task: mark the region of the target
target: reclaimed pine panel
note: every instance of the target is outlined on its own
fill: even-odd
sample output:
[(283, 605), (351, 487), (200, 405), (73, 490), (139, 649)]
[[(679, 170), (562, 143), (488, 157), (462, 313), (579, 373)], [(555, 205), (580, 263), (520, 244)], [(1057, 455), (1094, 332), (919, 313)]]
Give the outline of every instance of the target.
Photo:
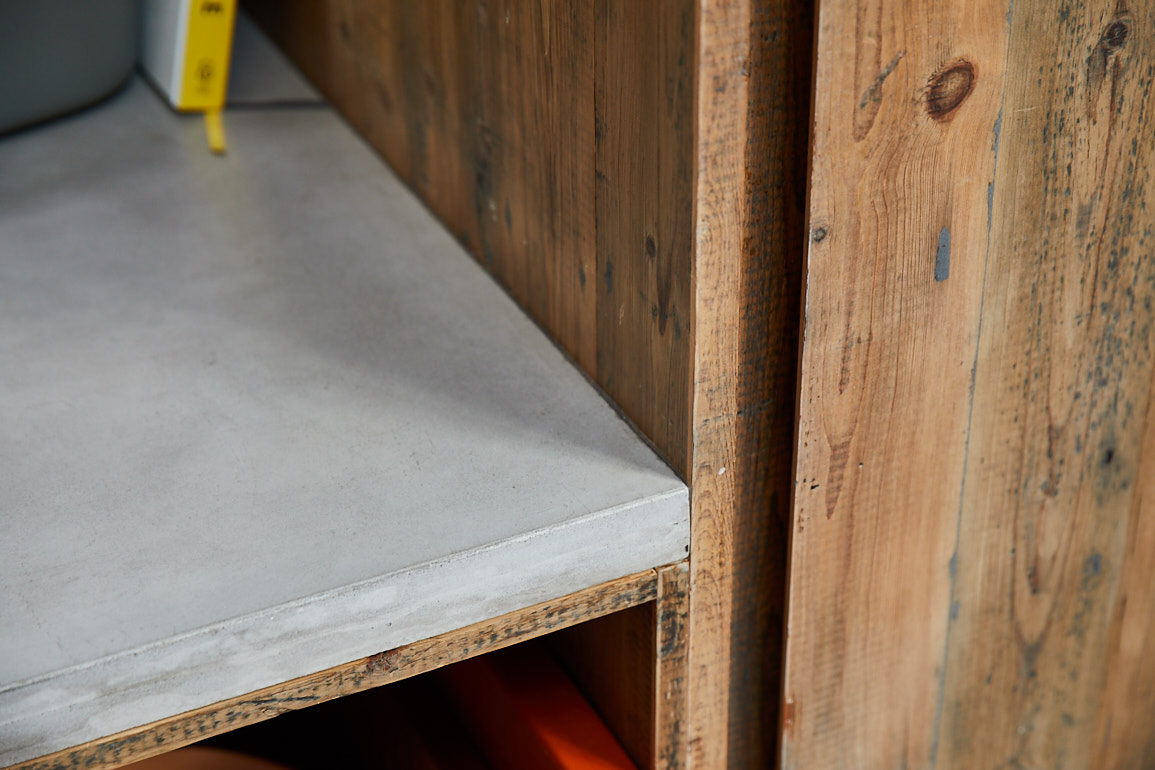
[(919, 0), (833, 0), (820, 4), (818, 17), (807, 255), (784, 694), (782, 767), (932, 767), (951, 604), (953, 563), (988, 242), (988, 189), (993, 179), (1006, 47), (1006, 0), (942, 3)]
[(982, 320), (960, 521), (939, 743), (944, 766), (1097, 767), (1150, 767), (1155, 718), (1151, 705), (1152, 673), (1132, 645), (1155, 649), (1142, 635), (1150, 621), (1155, 562), (1134, 550), (1149, 541), (1155, 509), (1149, 490), (1155, 457), (1143, 438), (1150, 428), (1155, 310), (1155, 121), (1149, 101), (1155, 69), (1155, 5), (1100, 0), (1057, 5), (1041, 0), (1016, 0), (1010, 21), (1010, 41)]
[(659, 3), (628, 0), (599, 0), (597, 7), (595, 57), (597, 62), (595, 107), (596, 151), (597, 329), (597, 381), (681, 473), (685, 474), (689, 447), (687, 426), (690, 402), (690, 288), (692, 247), (693, 49), (693, 8), (689, 2)]
[(1100, 0), (1054, 4), (1040, 0), (940, 4), (872, 1), (823, 3), (819, 24), (811, 199), (785, 695), (783, 767), (1150, 768), (1155, 715), (1150, 558), (1155, 533), (1151, 331), (1155, 291), (1155, 208), (1149, 207), (1154, 126), (1148, 102), (1155, 66), (1155, 7)]
[(1123, 552), (1105, 655), (1107, 665), (1101, 700), (1093, 728), (1090, 766), (1106, 770), (1147, 768), (1155, 754), (1155, 602), (1155, 582), (1151, 576), (1151, 557), (1155, 550), (1155, 473), (1148, 470), (1155, 457), (1155, 390), (1149, 389), (1145, 435), (1138, 457), (1145, 471), (1136, 478), (1136, 489), (1127, 521), (1126, 545)]
[[(751, 4), (743, 192), (745, 204), (739, 265), (715, 264), (711, 269), (737, 272), (739, 369), (735, 376), (737, 411), (733, 417), (736, 453), (726, 475), (733, 473), (732, 528), (734, 544), (731, 584), (733, 610), (727, 699), (730, 704), (728, 724), (730, 768), (771, 767), (777, 749), (787, 578), (787, 545), (790, 528), (802, 262), (806, 233), (807, 148), (809, 136), (813, 27), (812, 0), (763, 0)], [(717, 420), (702, 414), (702, 435), (716, 431)], [(707, 461), (706, 454), (696, 451), (695, 457)]]
[(654, 766), (671, 770), (687, 770), (689, 763), (687, 735), (687, 717), (691, 711), (686, 673), (689, 661), (688, 611), (689, 607), (690, 568), (686, 561), (658, 570), (658, 597), (655, 603), (657, 625), (652, 658), (655, 671), (654, 680), (653, 703), (649, 711), (652, 716), (654, 727), (653, 751), (657, 759)]
[(691, 768), (746, 768), (771, 766), (776, 753), (786, 566), (784, 554), (789, 521), (802, 250), (813, 25), (810, 2), (708, 0), (699, 4), (699, 42), (695, 203), (693, 434), (689, 756)]

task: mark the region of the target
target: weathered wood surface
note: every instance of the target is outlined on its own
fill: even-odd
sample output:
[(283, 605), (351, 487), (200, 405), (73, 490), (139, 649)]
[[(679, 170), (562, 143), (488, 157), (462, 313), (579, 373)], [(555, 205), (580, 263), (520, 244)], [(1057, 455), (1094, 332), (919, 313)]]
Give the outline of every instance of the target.
[(822, 2), (818, 25), (812, 177), (784, 710), (783, 767), (1150, 768), (1155, 721), (1155, 669), (1151, 666), (1153, 491), (1151, 326), (1155, 296), (1155, 206), (1150, 205), (1155, 122), (1148, 103), (1155, 65), (1155, 5), (1101, 0), (1057, 4), (1036, 0), (931, 3), (918, 0)]
[(688, 742), (689, 706), (687, 673), (689, 660), (689, 627), (690, 573), (688, 561), (661, 569), (658, 574), (658, 594), (655, 604), (656, 630), (654, 636), (655, 644), (651, 651), (654, 670), (652, 706), (647, 711), (654, 726), (653, 755), (656, 759), (651, 766), (657, 770), (686, 770), (689, 766)]
[(594, 119), (596, 130), (596, 208), (598, 341), (596, 380), (684, 477), (689, 460), (690, 354), (692, 343), (690, 296), (692, 241), (693, 108), (694, 15), (691, 3), (682, 1), (666, 3), (602, 0), (597, 3), (594, 55), (596, 61)]
[[(1155, 642), (1134, 630), (1151, 622), (1155, 551), (1139, 556), (1155, 513), (1149, 482), (1155, 474), (1155, 447), (1145, 446), (1144, 434), (1152, 431), (1152, 322), (1155, 317), (1155, 123), (1150, 104), (1155, 64), (1155, 4), (1098, 1), (1063, 6), (1035, 0), (1014, 3), (982, 318), (953, 597), (959, 617), (949, 626), (940, 750), (962, 768), (1016, 762), (1028, 767), (1152, 767), (1155, 735), (1151, 671), (1134, 668), (1136, 642), (1155, 653)], [(1129, 637), (1111, 644), (1112, 626)]]
[[(252, 2), (262, 21), (305, 71), (652, 441), (667, 460), (692, 483), (693, 505), (690, 761), (700, 767), (761, 767), (771, 762), (776, 735), (794, 408), (812, 27), (809, 0), (677, 0), (550, 0), (544, 3), (379, 0), (276, 3)], [(616, 623), (590, 632), (614, 635), (588, 644), (598, 650), (643, 631)]]
[(384, 652), (278, 685), (14, 766), (9, 770), (57, 770), (115, 768), (291, 711), (417, 675), (459, 661), (658, 599), (660, 570), (649, 570), (423, 641)]
[(695, 207), (694, 324), (695, 334), (692, 499), (690, 734), (690, 766), (743, 768), (771, 766), (776, 746), (781, 640), (786, 568), (784, 552), (788, 528), (797, 358), (797, 337), (808, 123), (812, 23), (808, 1), (769, 0), (749, 3), (720, 0), (700, 3)]
[[(787, 574), (787, 543), (790, 528), (802, 262), (805, 239), (805, 202), (811, 90), (813, 7), (811, 0), (762, 0), (751, 4), (749, 68), (743, 190), (745, 205), (739, 265), (699, 263), (699, 270), (737, 271), (739, 358), (733, 382), (738, 396), (734, 424), (736, 453), (727, 473), (732, 473), (734, 558), (730, 567), (733, 609), (727, 699), (731, 705), (728, 723), (729, 768), (771, 767), (777, 749)], [(718, 420), (702, 413), (699, 428), (705, 436), (717, 429)], [(710, 467), (708, 455), (696, 450), (695, 457)], [(717, 473), (698, 477), (714, 481)], [(719, 370), (719, 383), (728, 380)]]

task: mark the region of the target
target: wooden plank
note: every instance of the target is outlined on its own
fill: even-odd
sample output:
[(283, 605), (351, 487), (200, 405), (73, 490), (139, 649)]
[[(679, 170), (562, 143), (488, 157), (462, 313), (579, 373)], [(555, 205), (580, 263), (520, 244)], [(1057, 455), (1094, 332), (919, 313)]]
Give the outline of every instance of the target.
[(1145, 435), (1137, 460), (1136, 489), (1126, 527), (1126, 543), (1121, 562), (1105, 650), (1106, 669), (1102, 693), (1093, 728), (1089, 766), (1096, 768), (1146, 768), (1155, 754), (1155, 602), (1155, 582), (1151, 576), (1151, 556), (1155, 551), (1155, 475), (1150, 469), (1155, 459), (1155, 390), (1149, 389)]
[(600, 0), (597, 6), (595, 56), (597, 61), (595, 107), (596, 143), (597, 323), (598, 333), (597, 380), (621, 409), (650, 437), (677, 470), (685, 474), (688, 448), (687, 422), (690, 399), (690, 327), (692, 120), (693, 7), (687, 2), (661, 4), (620, 0)]
[(745, 160), (745, 203), (741, 263), (738, 273), (740, 369), (732, 375), (737, 384), (738, 411), (733, 417), (736, 453), (727, 474), (733, 473), (733, 630), (730, 645), (728, 748), (730, 767), (771, 767), (777, 752), (793, 470), (802, 259), (806, 235), (807, 148), (809, 135), (814, 4), (807, 0), (759, 0), (751, 5)]
[(809, 250), (792, 557), (783, 767), (1145, 767), (1154, 713), (1146, 632), (1153, 614), (1149, 567), (1136, 557), (1152, 538), (1150, 425), (1154, 210), (1148, 211), (1153, 124), (1145, 101), (1152, 82), (1155, 9), (1098, 0), (1060, 7), (1040, 1), (935, 4), (912, 1), (823, 3), (819, 24)]
[(291, 711), (406, 678), (582, 622), (655, 600), (658, 595), (658, 570), (649, 570), (420, 642), (404, 646), (164, 720), (110, 736), (34, 760), (11, 766), (11, 770), (64, 770), (68, 768), (96, 769), (117, 767)]
[(1060, 9), (1040, 0), (1016, 0), (1013, 8), (997, 177), (993, 190), (990, 244), (957, 552), (939, 743), (941, 760), (959, 766), (1091, 767), (1097, 752), (1107, 767), (1149, 767), (1152, 730), (1151, 673), (1136, 658), (1136, 624), (1145, 631), (1152, 612), (1152, 562), (1137, 563), (1134, 549), (1147, 544), (1155, 510), (1148, 492), (1155, 461), (1143, 438), (1151, 430), (1152, 336), (1155, 312), (1155, 123), (1149, 103), (1155, 67), (1155, 5), (1089, 0)]
[(1004, 0), (941, 4), (919, 0), (836, 0), (819, 6), (809, 209), (809, 232), (791, 556), (782, 767), (930, 767), (935, 759), (935, 736), (952, 591), (951, 580), (986, 256), (988, 188), (993, 179), (1006, 43)]
[(695, 208), (694, 325), (695, 329), (692, 492), (690, 765), (697, 767), (764, 767), (772, 764), (776, 744), (782, 621), (784, 604), (797, 356), (797, 337), (808, 125), (812, 23), (810, 3), (766, 0), (751, 3), (718, 1), (700, 3)]
[(742, 312), (734, 278), (740, 261), (745, 210), (743, 159), (746, 140), (749, 4), (718, 2), (701, 2), (698, 12), (697, 131), (694, 215), (695, 225), (692, 322), (695, 335), (692, 414), (694, 455), (691, 476), (691, 649), (689, 683), (691, 704), (687, 763), (694, 768), (722, 768), (730, 766), (728, 739), (731, 711), (729, 692), (732, 641), (735, 633), (733, 611), (735, 542), (731, 512), (738, 493), (735, 470), (738, 453), (734, 423), (739, 407), (735, 373), (740, 371), (738, 323)]
[(688, 737), (689, 696), (688, 683), (689, 646), (690, 573), (688, 561), (659, 569), (655, 617), (656, 622), (655, 645), (652, 653), (654, 694), (649, 712), (653, 725), (653, 762), (650, 767), (666, 770), (683, 770), (689, 766)]

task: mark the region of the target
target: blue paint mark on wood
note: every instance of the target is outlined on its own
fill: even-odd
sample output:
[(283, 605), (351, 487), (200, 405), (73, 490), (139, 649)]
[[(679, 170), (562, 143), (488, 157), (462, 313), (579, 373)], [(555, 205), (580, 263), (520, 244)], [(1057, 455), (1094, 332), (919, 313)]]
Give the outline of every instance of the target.
[(948, 227), (943, 227), (940, 233), (938, 243), (935, 262), (934, 277), (936, 281), (941, 281), (945, 280), (949, 277), (950, 263), (950, 233)]

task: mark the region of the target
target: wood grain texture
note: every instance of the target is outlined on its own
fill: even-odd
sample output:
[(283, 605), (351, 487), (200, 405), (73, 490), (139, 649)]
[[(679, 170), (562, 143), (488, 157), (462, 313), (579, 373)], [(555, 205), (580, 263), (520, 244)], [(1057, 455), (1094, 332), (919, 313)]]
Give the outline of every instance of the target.
[(1134, 645), (1155, 607), (1149, 590), (1155, 562), (1137, 563), (1134, 548), (1145, 546), (1155, 507), (1145, 488), (1155, 471), (1155, 457), (1143, 444), (1151, 420), (1152, 334), (1155, 317), (1155, 123), (1149, 103), (1155, 67), (1155, 5), (1086, 0), (1060, 8), (1040, 0), (1015, 0), (1012, 15), (998, 166), (994, 189), (981, 330), (961, 509), (939, 743), (942, 762), (954, 766), (1093, 767), (1095, 752), (1106, 749), (1107, 767), (1151, 767), (1152, 679), (1123, 644)]
[(730, 706), (728, 737), (730, 768), (771, 767), (777, 750), (787, 575), (787, 546), (790, 527), (802, 261), (804, 247), (813, 32), (813, 4), (808, 0), (761, 0), (751, 5), (745, 160), (745, 207), (738, 281), (740, 368), (734, 375), (739, 406), (733, 422), (737, 452), (728, 473), (734, 473), (732, 591), (733, 612), (728, 699)]
[(745, 3), (705, 2), (699, 6), (699, 60), (697, 76), (697, 165), (695, 183), (695, 258), (692, 293), (694, 301), (692, 321), (695, 331), (693, 425), (694, 464), (691, 477), (691, 612), (689, 764), (692, 768), (732, 767), (727, 740), (730, 728), (729, 675), (735, 620), (733, 610), (735, 543), (732, 509), (739, 492), (735, 465), (738, 455), (734, 423), (739, 407), (734, 373), (740, 370), (738, 319), (742, 312), (733, 277), (738, 267), (745, 210), (743, 166), (746, 136), (749, 8)]
[[(782, 767), (932, 767), (952, 590), (951, 581), (986, 257), (988, 186), (992, 184), (1006, 45), (1004, 0), (941, 4), (914, 0), (838, 0), (821, 4), (818, 17), (805, 310), (801, 365), (782, 754)], [(949, 272), (940, 264), (939, 245), (949, 240)]]
[(1126, 542), (1120, 563), (1116, 598), (1112, 607), (1105, 654), (1106, 668), (1101, 698), (1093, 727), (1090, 766), (1107, 770), (1137, 770), (1150, 767), (1155, 751), (1155, 582), (1151, 576), (1151, 556), (1155, 550), (1155, 473), (1147, 470), (1155, 459), (1155, 388), (1150, 388), (1145, 433), (1137, 463), (1145, 472), (1136, 476), (1136, 491), (1127, 522)]
[(695, 332), (693, 430), (691, 599), (690, 766), (710, 768), (770, 767), (775, 756), (792, 459), (804, 201), (809, 107), (812, 25), (810, 2), (758, 1), (700, 3), (695, 201), (694, 328)]
[(1152, 82), (1155, 9), (1096, 0), (1055, 5), (1037, 0), (956, 4), (864, 0), (822, 3), (819, 21), (807, 273), (785, 689), (783, 767), (1149, 767), (1153, 680), (1147, 631), (1153, 616), (1150, 570), (1136, 555), (1152, 538), (1150, 423), (1155, 220), (1148, 206), (1153, 125), (1145, 99)]
[(582, 622), (655, 600), (659, 589), (658, 570), (649, 570), (443, 635), (395, 649), (118, 734), (11, 767), (11, 770), (49, 770), (114, 768), (291, 711), (406, 678)]
[(655, 616), (656, 623), (655, 644), (651, 654), (654, 670), (654, 692), (649, 711), (654, 727), (653, 755), (656, 759), (652, 767), (667, 770), (683, 770), (688, 767), (688, 691), (690, 571), (688, 561), (664, 568), (659, 571)]
[(599, 0), (597, 7), (595, 55), (597, 61), (595, 106), (598, 291), (598, 340), (597, 381), (684, 476), (689, 451), (687, 422), (690, 402), (690, 310), (693, 114), (693, 8), (689, 2), (660, 3), (625, 0)]

